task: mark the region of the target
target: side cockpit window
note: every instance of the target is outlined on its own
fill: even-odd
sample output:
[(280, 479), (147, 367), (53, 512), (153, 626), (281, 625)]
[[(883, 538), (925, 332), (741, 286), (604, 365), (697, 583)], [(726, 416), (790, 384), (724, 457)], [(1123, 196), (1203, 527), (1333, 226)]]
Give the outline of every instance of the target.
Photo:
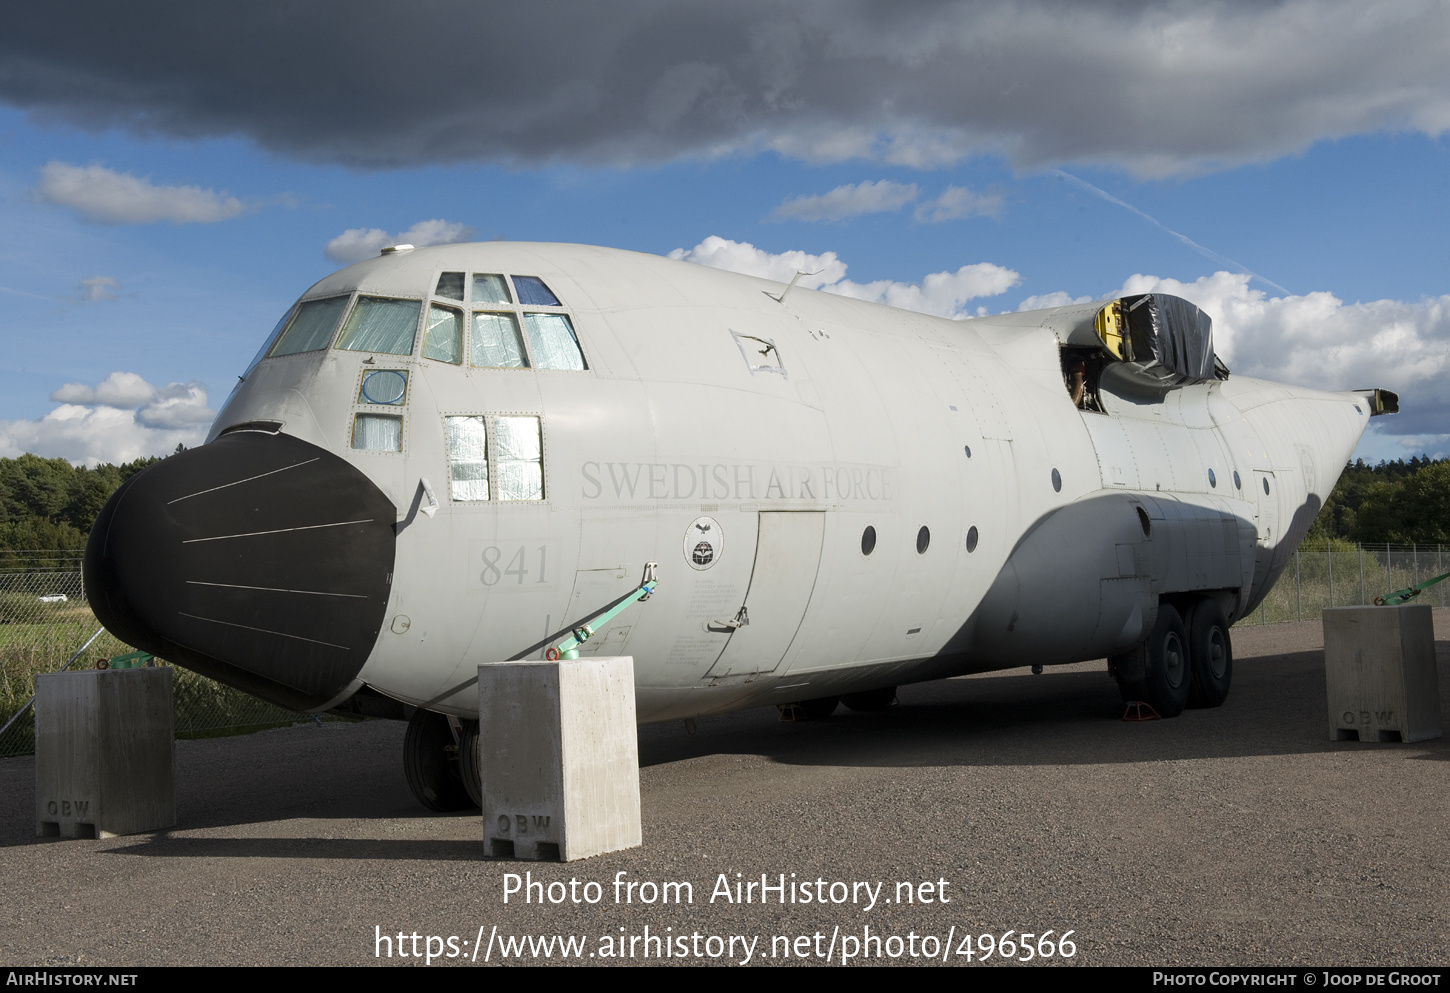
[(463, 318), (462, 311), (449, 307), (443, 307), (435, 304), (430, 307), (422, 353), (424, 357), (458, 365), (462, 360)]
[(296, 308), (291, 319), (270, 351), (268, 356), (280, 356), (318, 350), (326, 348), (349, 299), (349, 295), (304, 302)]
[(542, 280), (533, 276), (514, 276), (514, 283), (517, 290), (520, 304), (531, 306), (546, 306), (555, 307), (562, 306), (556, 296)]
[(586, 368), (576, 335), (567, 314), (527, 313), (524, 318), (531, 350), (538, 368), (582, 371)]

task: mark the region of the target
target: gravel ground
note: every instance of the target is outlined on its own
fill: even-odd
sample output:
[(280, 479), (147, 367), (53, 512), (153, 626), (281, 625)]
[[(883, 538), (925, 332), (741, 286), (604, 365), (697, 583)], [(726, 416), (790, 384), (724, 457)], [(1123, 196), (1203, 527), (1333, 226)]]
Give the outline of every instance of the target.
[[(1446, 896), (1450, 875), (1450, 738), (1408, 745), (1329, 741), (1318, 621), (1235, 630), (1235, 686), (1226, 705), (1159, 722), (1123, 723), (1116, 688), (1099, 662), (1030, 675), (1024, 670), (903, 687), (899, 706), (879, 716), (842, 712), (828, 721), (784, 725), (764, 710), (700, 720), (694, 735), (677, 722), (640, 729), (644, 847), (565, 865), (484, 860), (477, 815), (430, 816), (412, 800), (401, 771), (401, 723), (331, 724), (177, 744), (178, 828), (156, 834), (104, 840), (36, 840), (33, 759), (0, 760), (0, 962), (13, 965), (418, 964), (435, 935), (436, 965), (470, 961), (480, 934), (478, 963), (508, 961), (500, 937), (585, 935), (583, 961), (598, 964), (645, 932), (685, 941), (632, 947), (633, 963), (671, 952), (668, 962), (743, 961), (752, 936), (751, 964), (838, 960), (855, 939), (862, 960), (892, 960), (893, 942), (859, 945), (860, 937), (899, 938), (902, 963), (952, 937), (947, 961), (965, 964), (961, 936), (1073, 930), (1074, 965), (1440, 965), (1450, 961)], [(721, 874), (732, 885), (739, 879), (824, 883), (826, 904), (710, 901)], [(506, 874), (528, 872), (538, 882), (601, 883), (599, 903), (503, 901)], [(691, 882), (692, 903), (615, 903), (616, 874), (628, 882)], [(830, 882), (883, 884), (869, 910), (865, 888), (850, 886), (859, 902), (830, 903)], [(1437, 642), (1442, 693), (1450, 692), (1450, 641)], [(1437, 631), (1449, 632), (1450, 611), (1436, 610)]]

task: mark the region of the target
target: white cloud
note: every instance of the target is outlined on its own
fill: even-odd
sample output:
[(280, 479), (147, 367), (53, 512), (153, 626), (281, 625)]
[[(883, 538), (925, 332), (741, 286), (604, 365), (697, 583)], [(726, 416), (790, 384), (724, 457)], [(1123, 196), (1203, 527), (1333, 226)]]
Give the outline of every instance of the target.
[(80, 291), (78, 297), (83, 302), (98, 302), (109, 301), (117, 299), (117, 292), (120, 288), (120, 284), (114, 277), (106, 276), (95, 276), (81, 280), (79, 286)]
[(473, 239), (476, 233), (475, 229), (462, 223), (433, 219), (418, 222), (404, 232), (392, 235), (381, 229), (349, 229), (327, 243), (324, 249), (325, 256), (338, 263), (350, 264), (374, 257), (385, 247), (397, 244), (410, 244), (416, 247), (463, 242)]
[(667, 255), (671, 258), (788, 283), (799, 272), (812, 274), (801, 277), (800, 287), (815, 289), (844, 278), (846, 266), (832, 251), (815, 256), (802, 251), (791, 251), (775, 254), (767, 252), (748, 243), (736, 242), (712, 235), (691, 249), (676, 248)]
[(191, 447), (202, 443), (215, 412), (208, 408), (206, 387), (194, 381), (157, 388), (134, 373), (115, 372), (93, 388), (80, 383), (65, 384), (50, 395), (62, 405), (37, 420), (0, 421), (0, 457), (12, 457), (28, 451), (45, 457), (62, 457), (77, 463), (123, 462), (146, 456), (169, 454), (179, 443)]
[(42, 201), (72, 208), (85, 220), (103, 224), (147, 224), (166, 220), (176, 224), (217, 222), (237, 216), (249, 208), (241, 200), (223, 193), (191, 186), (157, 186), (144, 179), (111, 170), (99, 165), (79, 167), (53, 160), (41, 168), (41, 180), (32, 193)]
[(1440, 435), (1450, 426), (1450, 394), (1444, 385), (1450, 374), (1450, 294), (1411, 302), (1388, 299), (1347, 304), (1328, 292), (1273, 297), (1249, 286), (1251, 276), (1220, 271), (1190, 283), (1139, 274), (1126, 280), (1120, 293), (1164, 292), (1190, 299), (1213, 318), (1215, 349), (1234, 372), (1283, 382), (1335, 390), (1381, 387), (1400, 393), (1402, 413), (1374, 421), (1379, 433), (1399, 435)]
[(918, 283), (883, 280), (862, 284), (845, 279), (847, 267), (832, 251), (813, 256), (801, 251), (769, 253), (750, 244), (731, 241), (717, 236), (710, 236), (692, 249), (676, 248), (668, 257), (789, 283), (797, 271), (818, 273), (803, 277), (798, 285), (938, 316), (957, 318), (977, 315), (964, 310), (967, 300), (1000, 294), (1020, 282), (1019, 273), (990, 263), (967, 264), (956, 271), (929, 274)]
[(789, 198), (774, 209), (770, 219), (795, 219), (807, 221), (835, 221), (858, 215), (896, 211), (917, 198), (920, 192), (917, 184), (902, 184), (883, 179), (879, 181), (840, 186), (822, 195)]
[(1045, 309), (1066, 306), (1072, 304), (1092, 302), (1095, 298), (1091, 296), (1073, 297), (1065, 291), (1055, 291), (1045, 294), (1030, 296), (1021, 301), (1016, 309), (1019, 312)]
[(937, 198), (919, 205), (914, 212), (915, 219), (920, 222), (934, 223), (977, 216), (1000, 217), (1005, 197), (999, 192), (977, 193), (968, 188), (950, 185)]

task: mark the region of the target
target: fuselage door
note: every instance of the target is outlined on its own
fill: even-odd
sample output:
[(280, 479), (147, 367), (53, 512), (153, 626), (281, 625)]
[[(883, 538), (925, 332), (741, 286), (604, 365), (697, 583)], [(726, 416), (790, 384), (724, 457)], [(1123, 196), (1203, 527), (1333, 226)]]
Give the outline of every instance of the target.
[(712, 679), (729, 675), (746, 676), (774, 671), (787, 653), (803, 619), (813, 591), (821, 557), (825, 518), (822, 512), (761, 512), (755, 558), (749, 586), (744, 601), (733, 615), (705, 622), (710, 631), (728, 632), (729, 640), (706, 676)]

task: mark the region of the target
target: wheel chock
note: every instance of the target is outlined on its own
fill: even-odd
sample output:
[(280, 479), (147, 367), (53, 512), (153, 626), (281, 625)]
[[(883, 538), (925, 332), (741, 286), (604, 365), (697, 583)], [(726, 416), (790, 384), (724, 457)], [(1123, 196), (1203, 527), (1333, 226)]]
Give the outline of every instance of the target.
[(1149, 703), (1139, 701), (1127, 701), (1122, 721), (1129, 722), (1160, 720), (1160, 716)]

